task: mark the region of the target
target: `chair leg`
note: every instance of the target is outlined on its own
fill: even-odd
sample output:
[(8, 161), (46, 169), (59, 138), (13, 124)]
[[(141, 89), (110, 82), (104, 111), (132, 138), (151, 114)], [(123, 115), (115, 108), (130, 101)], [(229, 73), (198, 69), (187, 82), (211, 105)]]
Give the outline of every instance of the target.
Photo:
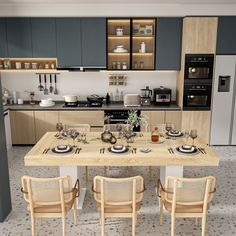
[(63, 234), (61, 235), (66, 236), (66, 220), (65, 215), (62, 215), (62, 229), (63, 233), (62, 231)]
[(88, 166), (85, 167), (86, 173), (86, 183), (88, 183)]
[(171, 236), (175, 236), (175, 231), (174, 233), (175, 229), (174, 231), (175, 227), (175, 216), (171, 216)]
[(202, 236), (205, 236), (206, 224), (206, 215), (203, 215), (202, 220)]
[(198, 222), (198, 218), (196, 217), (195, 216), (194, 225), (197, 226)]
[(76, 203), (77, 199), (75, 199), (73, 206), (73, 211), (74, 221), (74, 225), (77, 225), (77, 201)]
[(135, 236), (135, 232), (136, 222), (136, 213), (134, 213), (132, 217), (132, 236)]
[(31, 226), (32, 236), (35, 236), (35, 220), (34, 213), (31, 213)]
[(100, 219), (101, 223), (101, 232), (102, 230), (101, 235), (104, 236), (105, 236), (105, 222), (104, 215), (100, 217), (102, 218)]
[(161, 199), (160, 200), (160, 223), (161, 227), (163, 223), (163, 203)]
[(104, 166), (104, 176), (107, 176), (107, 168), (108, 167)]

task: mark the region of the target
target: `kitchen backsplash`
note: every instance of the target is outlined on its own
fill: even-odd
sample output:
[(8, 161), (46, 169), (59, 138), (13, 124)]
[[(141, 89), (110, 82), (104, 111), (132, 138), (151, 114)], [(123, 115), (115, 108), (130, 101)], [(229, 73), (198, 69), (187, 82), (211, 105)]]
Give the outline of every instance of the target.
[[(60, 72), (60, 75), (58, 75), (57, 83), (58, 95), (51, 94), (45, 95), (38, 90), (39, 81), (38, 76), (34, 73), (26, 73), (22, 72), (18, 73), (6, 73), (2, 72), (1, 77), (2, 83), (2, 87), (8, 89), (11, 93), (16, 90), (17, 94), (17, 97), (25, 100), (29, 100), (29, 94), (25, 91), (34, 91), (36, 96), (35, 97), (36, 100), (39, 100), (43, 98), (51, 98), (54, 100), (63, 100), (63, 95), (78, 95), (80, 100), (86, 100), (87, 95), (96, 94), (105, 96), (107, 92), (112, 92), (114, 96), (117, 88), (125, 94), (130, 93), (136, 93), (140, 94), (140, 89), (144, 88), (148, 86), (152, 89), (161, 86), (167, 87), (172, 89), (172, 100), (175, 100), (176, 96), (176, 81), (177, 71), (169, 71), (133, 72), (126, 72), (128, 77), (126, 86), (109, 86), (109, 75), (114, 73), (106, 71), (100, 72)], [(47, 88), (49, 88), (49, 75), (47, 78)], [(42, 77), (42, 84), (44, 87), (44, 80)], [(53, 87), (54, 85), (54, 78), (53, 80)]]

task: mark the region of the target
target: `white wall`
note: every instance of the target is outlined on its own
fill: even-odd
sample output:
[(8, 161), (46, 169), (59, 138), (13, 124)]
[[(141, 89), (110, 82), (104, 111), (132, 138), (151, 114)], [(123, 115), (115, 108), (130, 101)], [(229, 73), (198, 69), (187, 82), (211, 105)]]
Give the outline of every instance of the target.
[[(63, 100), (63, 95), (72, 94), (78, 95), (81, 100), (86, 99), (86, 96), (94, 93), (105, 96), (108, 91), (115, 94), (116, 88), (125, 93), (140, 93), (140, 89), (148, 86), (152, 89), (161, 86), (167, 87), (172, 89), (172, 99), (175, 100), (176, 96), (176, 71), (170, 71), (132, 72), (127, 72), (128, 77), (127, 82), (127, 86), (109, 86), (109, 81), (108, 77), (111, 72), (103, 71), (105, 72), (62, 72), (58, 77), (58, 86), (59, 95), (50, 94), (46, 96), (41, 92), (37, 90), (38, 84), (38, 76), (34, 73), (22, 73), (24, 72), (16, 73), (2, 72), (2, 87), (7, 88), (10, 92), (17, 91), (18, 96), (26, 100), (29, 100), (29, 96), (25, 91), (36, 91), (36, 100), (40, 100), (42, 98), (51, 97), (55, 100)], [(49, 89), (49, 76), (47, 86)]]

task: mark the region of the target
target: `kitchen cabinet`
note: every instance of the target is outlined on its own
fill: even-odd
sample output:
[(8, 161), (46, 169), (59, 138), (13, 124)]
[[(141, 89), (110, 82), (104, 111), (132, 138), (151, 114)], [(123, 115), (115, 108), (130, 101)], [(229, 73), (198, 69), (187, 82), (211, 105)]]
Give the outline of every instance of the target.
[(57, 51), (57, 55), (59, 67), (81, 66), (82, 64), (81, 55), (82, 51), (81, 44), (81, 20), (78, 18), (57, 18), (56, 21), (56, 31)]
[(91, 130), (93, 128), (99, 128), (103, 127), (104, 123), (104, 112), (102, 111), (59, 111), (59, 121), (60, 121), (64, 124), (88, 124), (91, 126)]
[(0, 58), (8, 57), (7, 48), (7, 42), (6, 27), (6, 19), (4, 18), (0, 18)]
[(82, 66), (87, 67), (102, 67), (106, 68), (106, 18), (82, 18), (81, 20), (81, 24), (82, 44), (81, 46), (82, 50)]
[(175, 129), (180, 130), (181, 130), (181, 111), (166, 111), (165, 114), (165, 123), (169, 122), (173, 124), (174, 124), (175, 128)]
[[(145, 117), (147, 120), (148, 128), (147, 126), (147, 131), (151, 131), (154, 130), (155, 127), (159, 127), (157, 126), (165, 123), (165, 111), (141, 111), (141, 116)], [(144, 132), (146, 131), (146, 125), (142, 125), (141, 127), (141, 131)]]
[(186, 17), (183, 21), (183, 46), (184, 54), (187, 53), (215, 53), (216, 49), (216, 40), (217, 32), (218, 18), (216, 17)]
[(32, 43), (33, 57), (46, 58), (50, 58), (57, 57), (56, 46), (56, 32), (55, 19), (53, 18), (33, 18), (31, 19), (32, 39)]
[(8, 53), (8, 57), (14, 58), (19, 57), (32, 57), (32, 48), (31, 25), (30, 18), (7, 18), (7, 39)]
[(43, 135), (47, 132), (56, 131), (56, 123), (59, 121), (58, 116), (58, 111), (36, 111), (34, 112), (35, 126), (35, 130), (36, 142), (38, 142)]
[(156, 40), (156, 49), (157, 47), (156, 56), (156, 70), (180, 70), (181, 66), (181, 57), (182, 35), (182, 22), (183, 22), (182, 18), (157, 18), (156, 35), (157, 35)]
[(217, 39), (216, 54), (221, 55), (235, 55), (236, 53), (236, 43), (235, 45), (236, 39), (236, 17), (234, 16), (221, 16), (219, 17), (218, 18), (218, 24)]
[(211, 115), (211, 111), (182, 111), (182, 122), (181, 129), (184, 133), (184, 131), (189, 131), (192, 129), (197, 129), (198, 137), (202, 139), (202, 141), (207, 142), (205, 143), (209, 144), (210, 128)]
[(34, 112), (32, 111), (11, 111), (10, 114), (11, 128), (12, 144), (15, 145), (21, 144), (24, 145), (31, 144), (35, 144), (35, 131)]

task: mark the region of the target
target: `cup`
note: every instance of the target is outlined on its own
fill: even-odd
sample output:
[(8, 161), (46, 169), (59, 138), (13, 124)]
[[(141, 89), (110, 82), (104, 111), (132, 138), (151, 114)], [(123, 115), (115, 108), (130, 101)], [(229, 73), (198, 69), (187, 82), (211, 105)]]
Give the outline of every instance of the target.
[(15, 65), (16, 69), (21, 69), (22, 67), (21, 62), (15, 62)]
[(24, 100), (20, 98), (18, 98), (17, 103), (18, 101), (18, 105), (22, 105), (24, 102)]

